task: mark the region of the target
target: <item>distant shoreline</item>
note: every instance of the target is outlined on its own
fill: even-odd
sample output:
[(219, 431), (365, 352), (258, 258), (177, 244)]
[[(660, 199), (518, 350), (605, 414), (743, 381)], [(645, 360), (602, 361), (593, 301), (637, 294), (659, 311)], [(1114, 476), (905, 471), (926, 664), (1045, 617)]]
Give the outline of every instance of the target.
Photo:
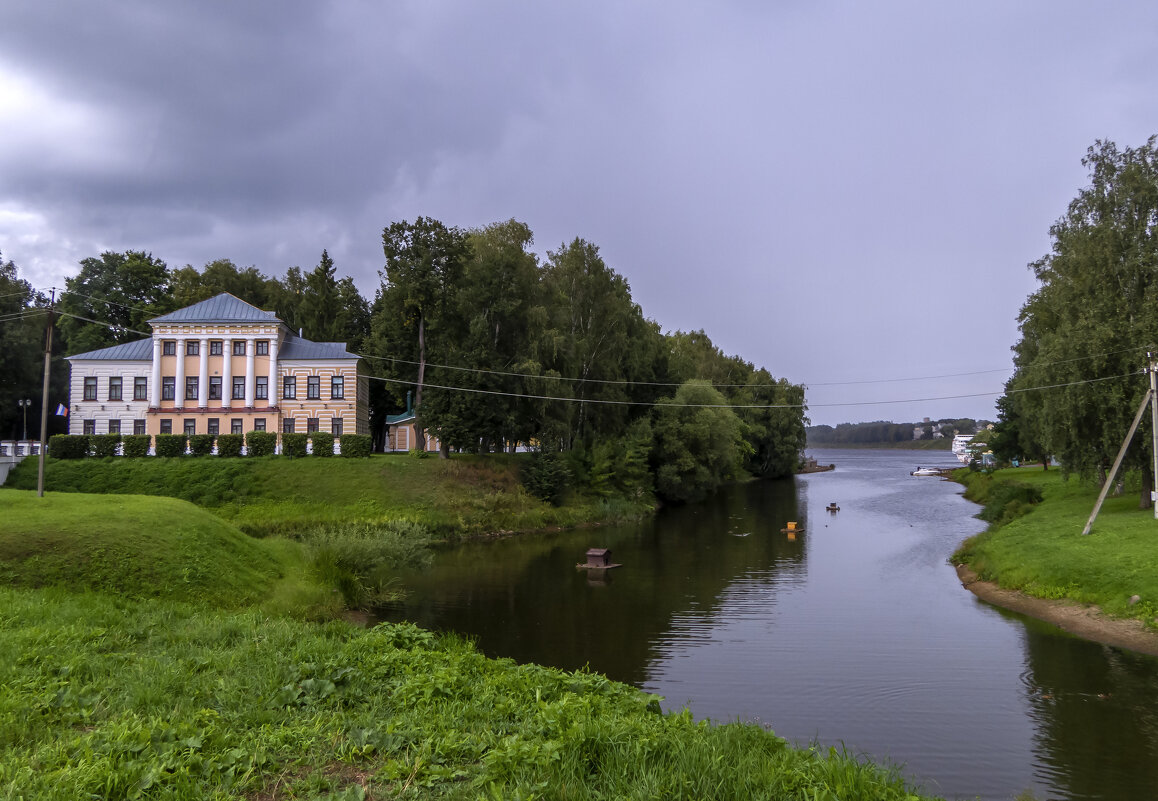
[(832, 443), (814, 444), (810, 443), (806, 446), (806, 450), (855, 450), (859, 449), (870, 450), (878, 449), (885, 450), (943, 451), (947, 452), (951, 451), (952, 439), (941, 439), (939, 440), (915, 440), (903, 442), (861, 443)]

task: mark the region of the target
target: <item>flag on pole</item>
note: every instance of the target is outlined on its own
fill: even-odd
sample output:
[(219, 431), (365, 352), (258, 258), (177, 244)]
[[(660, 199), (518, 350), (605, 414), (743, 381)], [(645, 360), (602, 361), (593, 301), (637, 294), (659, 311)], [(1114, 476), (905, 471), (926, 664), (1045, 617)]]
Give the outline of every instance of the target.
[(68, 407), (62, 404), (58, 404), (55, 414), (57, 416), (62, 416), (67, 417), (69, 412)]

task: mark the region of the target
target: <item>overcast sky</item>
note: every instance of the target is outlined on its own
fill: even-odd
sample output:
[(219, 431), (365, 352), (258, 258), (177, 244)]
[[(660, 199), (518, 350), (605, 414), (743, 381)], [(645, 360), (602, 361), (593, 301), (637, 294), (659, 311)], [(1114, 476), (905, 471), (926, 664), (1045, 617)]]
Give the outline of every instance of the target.
[(531, 225), (540, 255), (579, 235), (599, 246), (606, 262), (629, 280), (635, 301), (666, 330), (704, 329), (719, 347), (807, 386), (812, 422), (993, 416), (993, 396), (868, 405), (873, 402), (999, 392), (1007, 377), (1018, 309), (1035, 286), (1027, 264), (1049, 252), (1049, 227), (1088, 179), (1080, 159), (1097, 138), (1133, 147), (1158, 132), (1158, 3), (996, 2), (495, 2), (205, 2), (5, 0), (0, 9), (0, 250), (36, 286), (62, 285), (81, 259), (108, 250), (146, 249), (174, 268), (224, 258), (280, 277), (290, 266), (315, 267), (323, 247), (372, 299), (383, 263), (380, 231), (392, 221), (426, 215), (465, 228), (514, 217)]

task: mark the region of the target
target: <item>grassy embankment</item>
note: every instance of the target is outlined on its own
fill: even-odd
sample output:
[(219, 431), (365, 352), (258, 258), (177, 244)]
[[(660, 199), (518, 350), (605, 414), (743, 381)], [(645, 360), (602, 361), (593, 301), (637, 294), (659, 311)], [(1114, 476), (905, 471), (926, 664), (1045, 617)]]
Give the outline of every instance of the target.
[[(557, 508), (528, 495), (518, 483), (519, 455), (493, 454), (485, 457), (457, 456), (450, 460), (377, 454), (367, 459), (269, 457), (229, 459), (210, 458), (46, 460), (46, 489), (52, 492), (84, 492), (167, 496), (191, 501), (253, 536), (292, 535), (320, 527), (406, 521), (419, 524), (438, 539), (452, 539), (508, 531), (525, 531), (641, 516), (651, 511), (650, 505), (575, 496)], [(31, 490), (37, 485), (35, 460), (26, 460), (14, 469), (5, 486)]]
[(913, 799), (896, 774), (830, 751), (794, 749), (756, 725), (695, 723), (687, 713), (660, 714), (655, 698), (592, 673), (572, 673), (484, 658), (460, 638), (435, 636), (408, 625), (384, 625), (367, 631), (342, 622), (315, 624), (274, 612), (280, 588), (300, 560), (292, 542), (247, 539), (237, 528), (185, 502), (166, 498), (49, 494), (0, 489), (0, 698), (0, 797), (50, 799), (246, 799), (517, 798)]
[[(1158, 562), (1158, 523), (1150, 510), (1138, 510), (1138, 476), (1129, 477), (1123, 496), (1108, 498), (1089, 537), (1080, 534), (1096, 501), (1098, 487), (1074, 479), (1064, 480), (1059, 469), (1044, 471), (1039, 467), (1000, 470), (991, 476), (960, 470), (957, 475), (967, 487), (966, 498), (987, 505), (981, 516), (991, 521), (990, 529), (966, 541), (953, 557), (955, 563), (964, 562), (982, 578), (1035, 597), (1070, 600), (1097, 605), (1109, 615), (1140, 618), (1153, 628), (1158, 610), (1158, 577), (1151, 568)], [(1041, 503), (1030, 504), (1034, 491), (1041, 495)], [(1128, 599), (1137, 594), (1141, 600), (1132, 606)]]

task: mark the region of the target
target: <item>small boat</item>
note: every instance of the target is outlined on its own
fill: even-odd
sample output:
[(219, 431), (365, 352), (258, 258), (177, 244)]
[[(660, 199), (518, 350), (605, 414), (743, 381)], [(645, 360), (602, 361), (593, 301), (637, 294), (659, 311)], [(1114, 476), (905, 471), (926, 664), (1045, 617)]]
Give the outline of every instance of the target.
[(909, 474), (912, 476), (938, 476), (942, 475), (941, 471), (936, 468), (926, 468), (918, 467), (917, 469)]

